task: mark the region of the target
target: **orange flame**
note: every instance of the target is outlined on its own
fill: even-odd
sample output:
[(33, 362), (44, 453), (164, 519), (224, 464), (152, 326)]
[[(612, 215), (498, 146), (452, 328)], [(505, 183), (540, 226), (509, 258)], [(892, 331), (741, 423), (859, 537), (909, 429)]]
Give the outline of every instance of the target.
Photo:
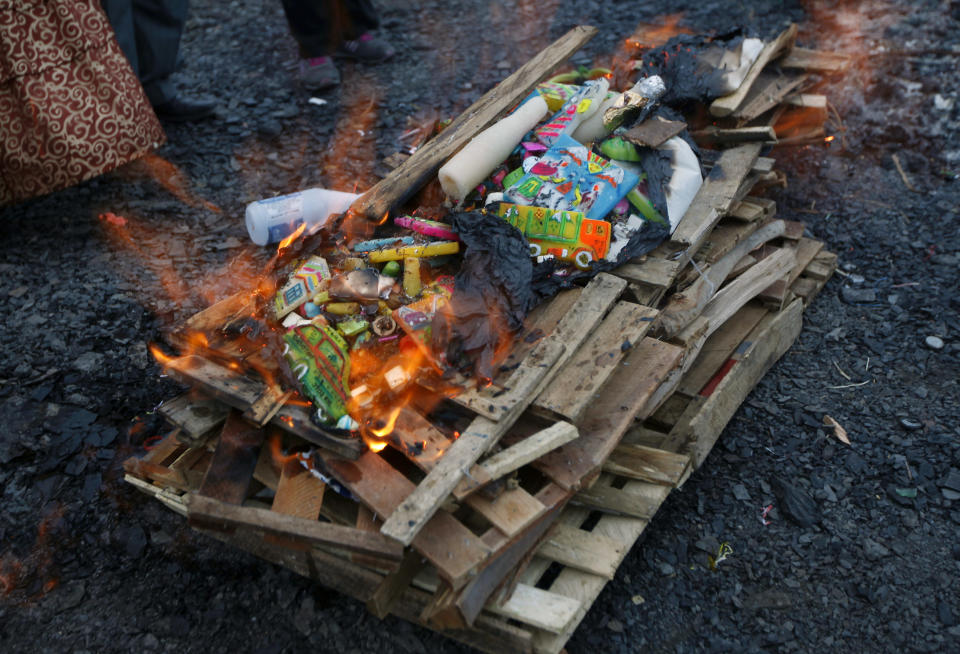
[(303, 234), (306, 228), (306, 222), (300, 224), (296, 230), (288, 236), (282, 240), (280, 242), (277, 249), (277, 253), (287, 248)]
[(379, 439), (383, 439), (390, 434), (391, 434), (395, 426), (399, 414), (403, 407), (401, 406), (396, 406), (392, 411), (383, 428), (370, 430), (373, 435), (374, 436)]
[(169, 368), (170, 364), (176, 359), (168, 355), (162, 351), (158, 345), (154, 343), (149, 343), (148, 349), (161, 368), (165, 370)]

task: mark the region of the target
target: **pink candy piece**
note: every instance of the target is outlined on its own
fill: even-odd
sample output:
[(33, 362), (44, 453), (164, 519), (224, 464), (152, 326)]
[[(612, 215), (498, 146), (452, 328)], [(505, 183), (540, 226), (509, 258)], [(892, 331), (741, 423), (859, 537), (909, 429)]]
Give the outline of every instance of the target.
[(442, 239), (460, 241), (459, 236), (453, 231), (449, 225), (435, 221), (407, 216), (400, 216), (394, 219), (395, 224), (425, 235)]
[(544, 145), (539, 143), (531, 142), (522, 142), (522, 147), (529, 152), (533, 153), (540, 152), (545, 152), (548, 148)]

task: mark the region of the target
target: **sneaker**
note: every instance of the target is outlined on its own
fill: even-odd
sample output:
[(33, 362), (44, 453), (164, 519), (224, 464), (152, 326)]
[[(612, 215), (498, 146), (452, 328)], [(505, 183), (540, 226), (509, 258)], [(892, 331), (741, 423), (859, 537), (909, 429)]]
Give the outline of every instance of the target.
[(369, 33), (365, 33), (355, 40), (344, 41), (337, 50), (337, 55), (354, 59), (366, 63), (378, 63), (395, 55), (395, 49), (386, 41), (375, 37)]
[(307, 91), (317, 91), (339, 85), (340, 81), (340, 74), (331, 57), (324, 56), (301, 60), (300, 69), (301, 83)]

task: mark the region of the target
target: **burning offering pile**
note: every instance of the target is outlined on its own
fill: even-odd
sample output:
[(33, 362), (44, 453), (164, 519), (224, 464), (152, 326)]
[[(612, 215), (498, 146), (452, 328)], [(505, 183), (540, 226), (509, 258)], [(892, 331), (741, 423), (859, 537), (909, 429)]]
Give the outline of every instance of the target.
[(635, 56), (606, 67), (547, 77), (595, 32), (582, 26), (566, 34), (443, 129), (422, 130), (417, 149), (392, 158), (397, 168), (345, 211), (308, 219), (286, 199), (268, 229), (250, 227), (255, 240), (280, 242), (261, 284), (198, 313), (169, 337), (178, 354), (153, 349), (167, 371), (192, 389), (160, 409), (175, 429), (150, 454), (126, 461), (127, 480), (189, 518), (193, 526), (363, 600), (379, 617), (394, 613), (489, 651), (559, 651), (660, 504), (699, 465), (746, 394), (797, 336), (803, 309), (832, 275), (837, 258), (803, 235), (803, 224), (775, 218), (776, 205), (757, 193), (784, 180), (761, 150), (783, 134), (797, 142), (824, 141), (824, 98), (801, 94), (808, 74), (782, 72), (789, 67), (828, 70), (843, 65), (833, 56), (794, 48), (795, 26), (769, 41), (737, 35), (660, 39), (631, 36)]

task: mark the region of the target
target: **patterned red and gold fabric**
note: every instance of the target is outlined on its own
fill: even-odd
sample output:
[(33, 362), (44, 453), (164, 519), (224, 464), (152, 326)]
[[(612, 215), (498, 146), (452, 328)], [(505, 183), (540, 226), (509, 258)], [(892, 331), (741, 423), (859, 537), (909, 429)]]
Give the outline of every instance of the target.
[(98, 0), (0, 0), (0, 206), (73, 185), (140, 157), (164, 141), (165, 135), (130, 65), (120, 49)]

